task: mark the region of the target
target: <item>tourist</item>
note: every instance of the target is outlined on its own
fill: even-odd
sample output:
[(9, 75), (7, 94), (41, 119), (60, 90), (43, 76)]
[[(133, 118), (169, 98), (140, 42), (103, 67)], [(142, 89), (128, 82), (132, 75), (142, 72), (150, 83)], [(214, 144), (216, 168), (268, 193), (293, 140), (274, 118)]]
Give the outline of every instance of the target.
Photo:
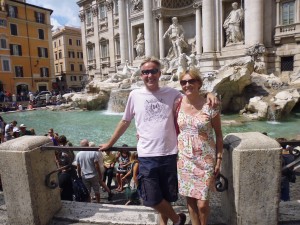
[[(81, 151), (76, 155), (77, 171), (79, 178), (82, 177), (82, 180), (90, 194), (92, 187), (95, 194), (96, 199), (97, 203), (100, 203), (100, 182), (98, 181), (102, 180), (102, 178), (98, 162), (98, 156), (97, 151)], [(89, 147), (89, 142), (87, 139), (83, 139), (80, 143), (81, 148), (82, 147)], [(89, 201), (91, 201), (91, 198), (89, 198)]]
[(54, 146), (58, 146), (59, 144), (57, 143), (59, 143), (58, 139), (58, 135), (55, 133), (54, 132), (53, 128), (50, 128), (48, 131), (47, 137), (52, 140)]
[(74, 193), (73, 188), (73, 184), (72, 179), (74, 179), (77, 177), (76, 170), (71, 166), (67, 166), (71, 163), (70, 162), (68, 157), (62, 157), (59, 162), (59, 168), (62, 168), (61, 172), (58, 173), (58, 177), (61, 199), (62, 200), (73, 201), (73, 195)]
[(17, 121), (13, 120), (15, 121), (13, 121), (10, 123), (6, 124), (4, 134), (5, 141), (11, 140), (13, 137), (13, 128), (16, 127), (17, 123)]
[(206, 102), (205, 98), (198, 93), (203, 83), (198, 69), (194, 68), (182, 73), (179, 78), (182, 90), (185, 95), (179, 102), (178, 116), (177, 120), (180, 132), (178, 138), (178, 163), (177, 161), (179, 194), (186, 196), (188, 208), (192, 224), (197, 224), (206, 225), (209, 212), (209, 193), (210, 189), (213, 185), (214, 179), (219, 173), (222, 160), (223, 146), (223, 139), (221, 127), (221, 122), (219, 109), (210, 107)]
[(13, 129), (12, 138), (14, 139), (20, 137), (20, 130), (16, 125)]
[[(135, 89), (130, 93), (123, 117), (119, 123), (112, 136), (108, 142), (100, 145), (100, 150), (103, 151), (108, 149), (114, 145), (130, 125), (131, 120), (135, 117), (135, 121), (137, 132), (139, 137), (137, 147), (139, 158), (139, 188), (139, 193), (145, 206), (154, 207), (161, 215), (161, 225), (166, 224), (169, 217), (175, 225), (181, 225), (185, 223), (186, 218), (184, 213), (176, 214), (170, 203), (177, 200), (177, 140), (174, 123), (174, 106), (175, 100), (181, 97), (181, 93), (174, 89), (167, 87), (160, 87), (159, 82), (161, 65), (158, 59), (151, 58), (146, 58), (141, 64), (141, 77), (146, 87), (139, 89)], [(217, 98), (212, 98), (213, 102)]]
[(21, 124), (19, 127), (20, 131), (20, 136), (28, 135), (32, 135), (32, 132), (26, 129), (27, 128), (25, 124)]
[(114, 173), (114, 169), (116, 161), (116, 155), (110, 151), (104, 151), (102, 152), (103, 156), (104, 170), (103, 178), (103, 182), (105, 182), (107, 178), (107, 183), (106, 183), (109, 189), (112, 189), (111, 186), (112, 181)]
[(30, 128), (31, 135), (36, 135), (35, 130), (34, 128)]
[(1, 115), (0, 117), (0, 135), (1, 141), (0, 139), (1, 142), (0, 143), (3, 143), (4, 142), (4, 138), (5, 128), (6, 124), (3, 118), (2, 117)]
[(244, 15), (243, 9), (238, 9), (238, 4), (239, 3), (235, 2), (231, 4), (233, 9), (230, 13), (225, 20), (223, 26), (226, 32), (226, 45), (233, 43), (238, 43), (243, 41), (244, 39), (244, 37), (241, 25)]
[[(59, 150), (55, 150), (55, 159), (57, 163), (58, 166), (61, 158), (65, 158), (66, 157), (71, 162), (73, 162), (75, 158), (75, 154), (74, 154), (73, 150), (69, 149), (61, 149)], [(58, 138), (58, 146), (69, 147), (73, 146), (71, 142), (68, 141), (65, 135), (60, 135)]]
[(122, 179), (124, 175), (128, 172), (128, 167), (130, 164), (130, 152), (126, 150), (122, 149), (121, 151), (117, 153), (117, 159), (118, 165), (116, 174), (116, 178), (118, 186), (116, 190), (116, 191), (121, 192), (124, 190), (123, 185), (123, 181)]
[(140, 204), (139, 197), (137, 190), (138, 184), (138, 178), (137, 180), (138, 174), (138, 169), (139, 165), (138, 158), (138, 154), (135, 152), (131, 154), (130, 159), (130, 164), (129, 169), (127, 173), (122, 179), (124, 182), (127, 178), (129, 181), (129, 183), (127, 187), (126, 188), (126, 192), (125, 190), (126, 196), (128, 201), (124, 205), (135, 204), (139, 205)]

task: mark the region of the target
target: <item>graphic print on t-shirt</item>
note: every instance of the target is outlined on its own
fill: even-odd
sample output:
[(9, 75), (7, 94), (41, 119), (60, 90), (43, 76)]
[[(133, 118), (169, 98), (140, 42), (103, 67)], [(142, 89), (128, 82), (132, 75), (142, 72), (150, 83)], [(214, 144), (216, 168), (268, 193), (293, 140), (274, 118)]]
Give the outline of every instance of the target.
[(163, 120), (167, 118), (168, 114), (167, 113), (167, 106), (161, 98), (160, 102), (157, 98), (153, 98), (153, 99), (145, 101), (145, 105), (144, 103), (146, 115), (145, 116), (145, 122), (157, 121), (158, 122)]

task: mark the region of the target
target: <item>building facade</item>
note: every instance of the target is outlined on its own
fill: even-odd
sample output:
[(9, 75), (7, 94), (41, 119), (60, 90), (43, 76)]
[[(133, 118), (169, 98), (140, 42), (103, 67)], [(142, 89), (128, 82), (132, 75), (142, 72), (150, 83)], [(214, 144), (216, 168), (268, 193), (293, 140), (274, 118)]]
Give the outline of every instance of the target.
[(75, 90), (80, 90), (84, 87), (86, 79), (86, 72), (83, 60), (82, 40), (81, 35), (81, 29), (79, 28), (64, 26), (66, 27), (59, 28), (52, 33), (53, 50), (54, 60), (54, 67), (57, 84), (57, 89), (62, 92), (70, 91), (70, 89)]
[[(179, 53), (194, 55), (202, 72), (218, 69), (232, 59), (243, 57), (249, 48), (257, 44), (263, 45), (265, 50), (261, 59), (268, 73), (280, 74), (284, 72), (292, 73), (300, 70), (300, 0), (177, 0), (80, 0), (76, 2), (80, 8), (79, 16), (81, 20), (82, 39), (84, 60), (90, 77), (98, 77), (102, 79), (118, 71), (119, 65), (124, 65), (127, 60), (130, 64), (138, 65), (143, 56), (155, 56), (161, 59), (167, 59), (169, 63)], [(143, 35), (143, 41), (138, 41)]]
[(1, 0), (0, 17), (0, 79), (1, 83), (0, 90), (9, 92), (13, 94), (27, 93), (29, 91), (36, 91), (51, 90), (54, 77), (53, 68), (52, 44), (50, 17), (52, 10), (28, 4), (24, 1), (10, 0)]

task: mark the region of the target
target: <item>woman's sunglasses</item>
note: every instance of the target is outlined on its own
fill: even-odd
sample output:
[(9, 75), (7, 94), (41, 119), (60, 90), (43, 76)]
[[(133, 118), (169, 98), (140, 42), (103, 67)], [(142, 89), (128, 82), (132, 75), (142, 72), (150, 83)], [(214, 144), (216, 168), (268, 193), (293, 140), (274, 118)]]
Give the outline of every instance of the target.
[(187, 80), (180, 80), (180, 85), (183, 86), (184, 86), (188, 83), (191, 85), (195, 84), (197, 81), (196, 79), (191, 79)]

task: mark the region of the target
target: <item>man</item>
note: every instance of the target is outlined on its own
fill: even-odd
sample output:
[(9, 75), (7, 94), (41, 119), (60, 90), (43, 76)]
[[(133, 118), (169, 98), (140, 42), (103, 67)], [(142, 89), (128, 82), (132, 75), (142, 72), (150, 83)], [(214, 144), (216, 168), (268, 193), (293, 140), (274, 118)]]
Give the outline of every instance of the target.
[[(82, 180), (85, 185), (90, 193), (91, 193), (91, 189), (92, 187), (95, 194), (95, 195), (97, 203), (100, 203), (100, 186), (99, 181), (103, 179), (102, 178), (98, 162), (98, 155), (96, 151), (80, 151), (76, 156), (77, 169), (78, 177), (82, 177)], [(83, 139), (80, 143), (81, 148), (82, 147), (89, 147), (89, 142), (87, 139)], [(91, 198), (88, 200), (91, 201)]]
[(32, 135), (31, 131), (30, 131), (26, 129), (26, 125), (25, 124), (21, 124), (19, 128), (20, 130), (20, 136), (28, 135)]
[(5, 126), (5, 132), (4, 136), (6, 141), (11, 140), (13, 137), (13, 130), (16, 126), (17, 125), (17, 121), (13, 120), (15, 121), (13, 121)]
[(241, 22), (242, 22), (244, 16), (243, 9), (238, 9), (238, 4), (239, 3), (235, 2), (231, 4), (233, 9), (230, 13), (225, 20), (223, 26), (226, 32), (226, 45), (230, 44), (231, 43), (235, 43), (242, 42), (244, 38), (241, 26)]
[(160, 70), (161, 66), (159, 60), (152, 58), (146, 58), (141, 64), (141, 78), (145, 84), (144, 88), (133, 90), (129, 96), (124, 114), (115, 131), (111, 138), (107, 143), (100, 145), (100, 150), (106, 150), (113, 146), (130, 125), (131, 120), (135, 117), (135, 121), (138, 137), (137, 149), (140, 163), (138, 180), (139, 184), (139, 193), (144, 205), (156, 209), (161, 215), (161, 225), (166, 225), (169, 217), (175, 225), (184, 225), (186, 218), (184, 213), (176, 214), (170, 203), (176, 201), (178, 189), (177, 185), (177, 138), (174, 123), (174, 102), (181, 97), (181, 93), (174, 89), (167, 87), (159, 87)]
[(187, 43), (184, 40), (184, 31), (183, 26), (178, 23), (178, 21), (177, 17), (173, 17), (172, 19), (172, 23), (167, 30), (164, 35), (163, 38), (167, 38), (165, 37), (169, 36), (172, 46), (173, 57), (170, 55), (170, 50), (167, 58), (178, 58), (182, 52), (182, 48), (185, 47), (187, 47)]

